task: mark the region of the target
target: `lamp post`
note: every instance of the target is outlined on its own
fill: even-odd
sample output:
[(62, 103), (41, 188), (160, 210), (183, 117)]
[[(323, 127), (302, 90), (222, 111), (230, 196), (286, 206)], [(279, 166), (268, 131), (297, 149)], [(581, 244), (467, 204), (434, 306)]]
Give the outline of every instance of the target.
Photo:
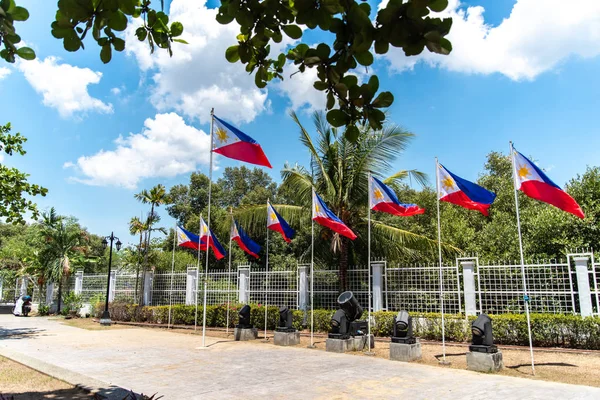
[(102, 244), (104, 251), (108, 244), (108, 240), (110, 240), (110, 248), (108, 268), (107, 291), (106, 293), (105, 308), (99, 324), (108, 326), (111, 325), (111, 321), (110, 316), (108, 305), (109, 304), (110, 284), (112, 258), (113, 241), (116, 240), (116, 251), (120, 250), (122, 244), (117, 236), (116, 238), (113, 232), (111, 232), (111, 235), (103, 238)]

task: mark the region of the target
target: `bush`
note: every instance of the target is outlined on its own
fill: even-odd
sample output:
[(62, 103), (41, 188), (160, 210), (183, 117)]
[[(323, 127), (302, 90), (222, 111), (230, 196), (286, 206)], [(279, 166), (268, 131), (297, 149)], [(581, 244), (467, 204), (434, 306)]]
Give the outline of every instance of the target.
[(77, 294), (74, 292), (70, 292), (64, 297), (63, 302), (64, 306), (61, 310), (61, 314), (66, 315), (72, 312), (79, 312), (83, 305), (82, 296)]
[(41, 316), (48, 316), (50, 312), (50, 307), (51, 306), (42, 304), (38, 308), (38, 314)]
[[(582, 317), (574, 315), (550, 314), (531, 314), (533, 345), (539, 347), (561, 347), (600, 350), (600, 317)], [(493, 322), (494, 339), (497, 344), (527, 346), (528, 341), (526, 315), (518, 314), (489, 315)], [(109, 305), (112, 319), (116, 321), (144, 322), (156, 324), (168, 324), (169, 306), (141, 306), (134, 304), (115, 302)], [(428, 340), (441, 340), (441, 315), (437, 313), (412, 313), (415, 336)], [(471, 338), (470, 324), (475, 318), (462, 315), (444, 314), (445, 337), (447, 341), (466, 342)], [(373, 323), (371, 330), (376, 337), (391, 337), (393, 319), (397, 313), (386, 311), (372, 312)], [(170, 323), (177, 325), (194, 325), (196, 307), (192, 305), (173, 305)], [(216, 327), (226, 327), (227, 304), (207, 306), (207, 326)], [(314, 309), (315, 332), (328, 332), (334, 310)], [(293, 326), (298, 329), (310, 328), (310, 311), (293, 310)], [(257, 304), (251, 304), (251, 324), (260, 329), (264, 328), (264, 306)], [(268, 306), (268, 329), (273, 330), (279, 322), (278, 306)], [(229, 326), (233, 327), (238, 322), (238, 313), (243, 304), (230, 304)], [(95, 314), (100, 316), (104, 308), (104, 303), (98, 303), (95, 308)], [(198, 305), (198, 324), (202, 325), (203, 307)]]

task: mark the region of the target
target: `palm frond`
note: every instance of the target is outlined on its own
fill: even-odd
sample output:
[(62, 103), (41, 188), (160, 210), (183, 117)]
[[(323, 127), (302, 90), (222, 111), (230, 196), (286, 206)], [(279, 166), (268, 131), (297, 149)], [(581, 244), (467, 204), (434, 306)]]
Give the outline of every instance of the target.
[(423, 187), (427, 186), (429, 182), (428, 175), (420, 171), (412, 169), (413, 170), (404, 170), (398, 171), (392, 175), (382, 181), (386, 184), (392, 184), (398, 182), (404, 182), (406, 178), (414, 179), (417, 183)]
[(281, 186), (292, 191), (290, 192), (295, 193), (297, 199), (299, 203), (307, 205), (310, 204), (311, 200), (313, 184), (311, 177), (303, 167), (297, 166), (291, 167), (287, 165), (282, 169), (281, 174), (283, 181)]

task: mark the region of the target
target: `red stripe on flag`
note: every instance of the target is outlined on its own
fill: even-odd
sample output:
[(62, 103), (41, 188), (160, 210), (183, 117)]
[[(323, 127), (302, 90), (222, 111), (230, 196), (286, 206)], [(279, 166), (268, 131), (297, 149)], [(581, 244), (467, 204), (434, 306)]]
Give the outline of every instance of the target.
[(352, 240), (356, 239), (357, 237), (352, 230), (345, 225), (331, 220), (331, 219), (323, 217), (317, 217), (313, 220), (321, 225), (326, 227), (343, 236), (347, 237)]
[(190, 241), (189, 241), (182, 243), (177, 246), (182, 247), (183, 247), (195, 250), (199, 249), (198, 248), (198, 243)]
[(480, 211), (483, 215), (488, 216), (489, 214), (488, 210), (491, 204), (478, 203), (471, 200), (463, 191), (458, 191), (447, 195), (440, 199), (440, 201), (445, 201), (468, 209)]
[(284, 240), (288, 243), (292, 242), (291, 241), (286, 235), (280, 223), (276, 223), (268, 226), (268, 229), (272, 230), (281, 234)]
[(522, 183), (520, 189), (524, 193), (528, 196), (535, 199), (552, 205), (564, 211), (583, 219), (585, 216), (581, 208), (575, 200), (566, 192), (547, 183), (534, 180), (530, 180)]
[(404, 208), (394, 204), (381, 202), (374, 206), (372, 210), (388, 213), (397, 216), (401, 216), (405, 217), (417, 215), (425, 213), (425, 209), (417, 207)]
[(239, 246), (243, 251), (257, 259), (260, 257), (255, 253), (254, 253), (248, 249), (239, 236), (236, 237), (232, 239), (239, 245)]
[(241, 141), (212, 150), (215, 151), (214, 152), (233, 159), (253, 164), (272, 168), (270, 163), (260, 145)]

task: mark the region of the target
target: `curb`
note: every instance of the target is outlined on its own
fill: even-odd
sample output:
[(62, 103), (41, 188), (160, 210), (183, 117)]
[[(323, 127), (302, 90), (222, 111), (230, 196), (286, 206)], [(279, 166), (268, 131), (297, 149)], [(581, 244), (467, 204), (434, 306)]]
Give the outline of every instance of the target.
[(39, 360), (5, 348), (0, 347), (0, 355), (13, 361), (35, 370), (44, 374), (72, 385), (85, 392), (97, 395), (100, 399), (115, 400), (123, 400), (131, 393), (130, 391), (115, 385), (108, 384), (104, 382)]

